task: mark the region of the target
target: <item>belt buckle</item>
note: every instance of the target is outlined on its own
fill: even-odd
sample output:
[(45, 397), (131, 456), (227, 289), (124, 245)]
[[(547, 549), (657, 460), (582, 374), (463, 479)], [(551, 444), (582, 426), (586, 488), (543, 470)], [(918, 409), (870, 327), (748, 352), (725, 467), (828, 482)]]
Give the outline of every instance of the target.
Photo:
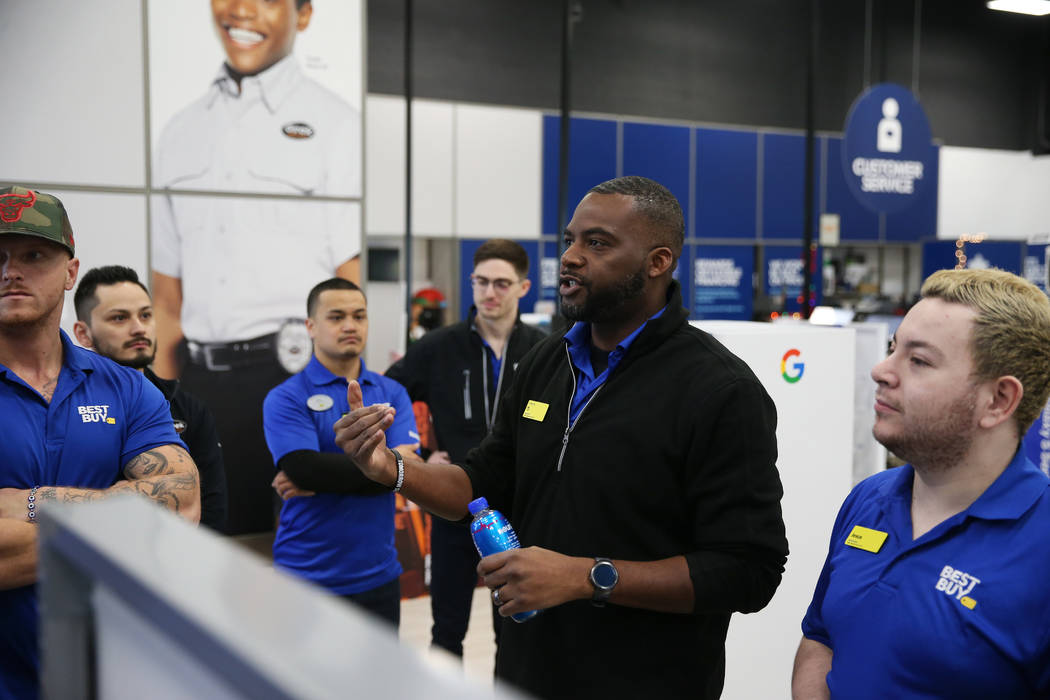
[(197, 346), (202, 352), (205, 368), (210, 371), (222, 372), (231, 370), (232, 366), (228, 364), (221, 364), (214, 361), (212, 354), (213, 350), (218, 349), (217, 346), (203, 343)]

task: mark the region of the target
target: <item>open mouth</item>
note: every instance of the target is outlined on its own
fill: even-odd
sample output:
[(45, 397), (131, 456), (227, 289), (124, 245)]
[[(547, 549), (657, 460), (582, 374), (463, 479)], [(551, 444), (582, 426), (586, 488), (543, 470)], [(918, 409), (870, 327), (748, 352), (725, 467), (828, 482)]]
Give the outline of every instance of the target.
[(238, 27), (228, 26), (223, 27), (232, 42), (242, 47), (249, 48), (255, 47), (265, 39), (264, 35), (253, 30)]
[(577, 278), (563, 275), (560, 280), (559, 289), (559, 293), (563, 296), (568, 296), (577, 292), (582, 286), (581, 282)]

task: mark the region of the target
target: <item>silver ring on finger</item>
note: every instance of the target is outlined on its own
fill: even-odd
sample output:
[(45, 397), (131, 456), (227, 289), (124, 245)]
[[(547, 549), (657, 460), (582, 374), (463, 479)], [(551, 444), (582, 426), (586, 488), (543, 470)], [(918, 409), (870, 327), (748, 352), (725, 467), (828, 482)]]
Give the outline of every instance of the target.
[(500, 599), (500, 593), (498, 588), (492, 590), (492, 597), (493, 603), (498, 607), (505, 603)]

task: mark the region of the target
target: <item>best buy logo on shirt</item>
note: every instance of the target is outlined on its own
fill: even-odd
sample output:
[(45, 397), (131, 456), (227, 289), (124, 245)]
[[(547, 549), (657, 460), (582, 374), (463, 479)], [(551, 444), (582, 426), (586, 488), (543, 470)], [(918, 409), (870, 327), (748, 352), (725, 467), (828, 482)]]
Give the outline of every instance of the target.
[(969, 595), (980, 581), (977, 577), (945, 565), (940, 573), (939, 580), (935, 586), (936, 590), (941, 591), (948, 595), (956, 598), (964, 606), (972, 610), (978, 602)]
[(92, 405), (90, 406), (78, 406), (78, 411), (84, 423), (95, 422), (101, 422), (109, 424), (115, 424), (115, 419), (108, 416), (108, 405)]

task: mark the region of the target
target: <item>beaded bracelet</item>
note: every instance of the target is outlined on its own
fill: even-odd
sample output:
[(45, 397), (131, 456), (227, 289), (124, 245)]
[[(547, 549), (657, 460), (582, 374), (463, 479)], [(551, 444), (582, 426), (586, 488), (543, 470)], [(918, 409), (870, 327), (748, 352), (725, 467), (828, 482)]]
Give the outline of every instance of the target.
[(27, 509), (28, 507), (27, 521), (34, 524), (36, 515), (35, 508), (36, 495), (39, 485), (38, 485), (31, 488), (28, 496)]

